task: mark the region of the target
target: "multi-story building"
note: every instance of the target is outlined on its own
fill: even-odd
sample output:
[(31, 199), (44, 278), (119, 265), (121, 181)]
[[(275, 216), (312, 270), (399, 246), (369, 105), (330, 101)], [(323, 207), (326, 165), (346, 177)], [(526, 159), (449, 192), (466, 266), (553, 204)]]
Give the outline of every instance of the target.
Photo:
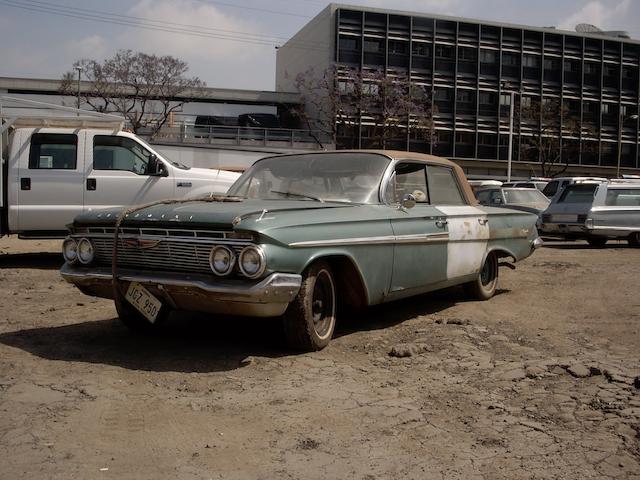
[[(470, 175), (504, 175), (508, 151), (510, 104), (514, 98), (514, 118), (523, 119), (522, 111), (533, 102), (559, 104), (562, 117), (572, 118), (572, 129), (567, 121), (557, 133), (563, 146), (561, 162), (569, 164), (568, 173), (615, 175), (619, 161), (623, 173), (639, 173), (638, 131), (640, 42), (625, 38), (622, 32), (608, 34), (604, 32), (583, 33), (425, 14), (330, 4), (277, 51), (277, 89), (292, 91), (296, 74), (312, 68), (317, 72), (330, 68), (354, 68), (363, 71), (380, 70), (389, 75), (407, 78), (431, 92), (434, 134), (425, 141), (408, 134), (401, 147), (451, 158), (461, 164)], [(526, 176), (536, 172), (534, 165), (539, 158), (531, 158), (531, 151), (522, 147), (534, 129), (524, 121), (517, 120), (514, 127), (512, 150), (514, 174)], [(354, 118), (360, 125), (348, 143), (364, 148), (371, 144), (366, 123)]]

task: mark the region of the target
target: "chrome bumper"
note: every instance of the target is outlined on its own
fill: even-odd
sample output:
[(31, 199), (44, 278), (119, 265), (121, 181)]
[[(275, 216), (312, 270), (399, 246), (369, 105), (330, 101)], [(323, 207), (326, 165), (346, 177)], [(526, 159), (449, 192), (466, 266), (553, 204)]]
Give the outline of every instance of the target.
[[(222, 279), (211, 276), (194, 274), (139, 272), (127, 269), (118, 269), (118, 278), (125, 286), (132, 282), (141, 283), (164, 303), (170, 305), (173, 309), (248, 316), (267, 317), (282, 315), (291, 301), (296, 297), (301, 285), (301, 275), (294, 274), (274, 273), (258, 282), (240, 279)], [(65, 263), (60, 271), (62, 277), (68, 282), (73, 284), (86, 294), (106, 298), (113, 298), (111, 269), (102, 267), (76, 267)]]
[(534, 250), (542, 247), (544, 243), (544, 242), (540, 237), (536, 237), (532, 242), (532, 250)]

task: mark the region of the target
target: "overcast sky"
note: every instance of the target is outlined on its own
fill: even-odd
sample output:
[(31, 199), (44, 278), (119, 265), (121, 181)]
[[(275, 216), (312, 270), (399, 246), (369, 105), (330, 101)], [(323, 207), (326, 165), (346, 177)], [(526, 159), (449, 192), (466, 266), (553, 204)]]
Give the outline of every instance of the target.
[[(260, 89), (273, 90), (275, 82), (275, 45), (284, 42), (328, 4), (323, 0), (109, 0), (0, 0), (0, 76), (59, 78), (77, 58), (102, 59), (123, 48), (150, 53), (175, 55), (190, 64), (190, 74), (198, 76), (212, 87)], [(406, 10), (424, 13), (434, 13), (539, 26), (553, 26), (570, 30), (578, 23), (593, 23), (604, 29), (629, 31), (633, 38), (640, 38), (640, 0), (354, 0), (344, 3)], [(156, 29), (140, 27), (140, 23), (146, 20), (145, 24)]]

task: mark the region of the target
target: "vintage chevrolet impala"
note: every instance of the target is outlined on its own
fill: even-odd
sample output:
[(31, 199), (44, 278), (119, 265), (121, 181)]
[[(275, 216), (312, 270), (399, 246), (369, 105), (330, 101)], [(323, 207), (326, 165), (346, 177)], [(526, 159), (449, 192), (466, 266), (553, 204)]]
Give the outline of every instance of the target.
[(154, 331), (172, 309), (265, 317), (282, 316), (286, 337), (293, 348), (315, 350), (325, 347), (333, 336), (338, 303), (359, 307), (377, 304), (460, 284), (477, 299), (491, 298), (497, 286), (499, 259), (510, 258), (514, 263), (529, 256), (541, 243), (535, 227), (536, 215), (502, 208), (479, 207), (461, 169), (451, 162), (433, 156), (389, 151), (341, 151), (268, 157), (257, 162), (235, 182), (226, 196), (162, 202), (126, 211), (100, 211), (77, 216), (63, 245), (65, 261), (61, 275), (86, 294), (114, 299), (118, 314), (127, 327), (140, 331)]

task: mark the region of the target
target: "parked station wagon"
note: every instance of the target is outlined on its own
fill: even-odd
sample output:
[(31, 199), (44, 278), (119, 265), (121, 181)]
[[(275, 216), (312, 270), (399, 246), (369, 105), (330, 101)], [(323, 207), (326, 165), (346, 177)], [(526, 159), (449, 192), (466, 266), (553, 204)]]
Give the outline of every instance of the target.
[(450, 161), (427, 155), (384, 151), (339, 151), (269, 157), (258, 161), (239, 178), (225, 197), (211, 197), (190, 201), (168, 201), (125, 212), (109, 210), (77, 216), (64, 243), (62, 276), (86, 294), (114, 299), (120, 319), (133, 330), (153, 331), (172, 309), (263, 317), (282, 316), (286, 337), (293, 348), (315, 351), (328, 345), (335, 328), (337, 304), (358, 307), (373, 305), (460, 284), (478, 299), (490, 299), (497, 287), (499, 259), (523, 260), (542, 244), (535, 227), (536, 215), (502, 208), (479, 207), (461, 169)]
[(556, 196), (542, 216), (542, 222), (539, 229), (541, 234), (568, 239), (586, 239), (592, 246), (603, 247), (609, 239), (625, 239), (633, 246), (640, 246), (640, 181), (626, 180), (610, 180), (612, 181), (575, 183), (566, 186), (562, 192)]

